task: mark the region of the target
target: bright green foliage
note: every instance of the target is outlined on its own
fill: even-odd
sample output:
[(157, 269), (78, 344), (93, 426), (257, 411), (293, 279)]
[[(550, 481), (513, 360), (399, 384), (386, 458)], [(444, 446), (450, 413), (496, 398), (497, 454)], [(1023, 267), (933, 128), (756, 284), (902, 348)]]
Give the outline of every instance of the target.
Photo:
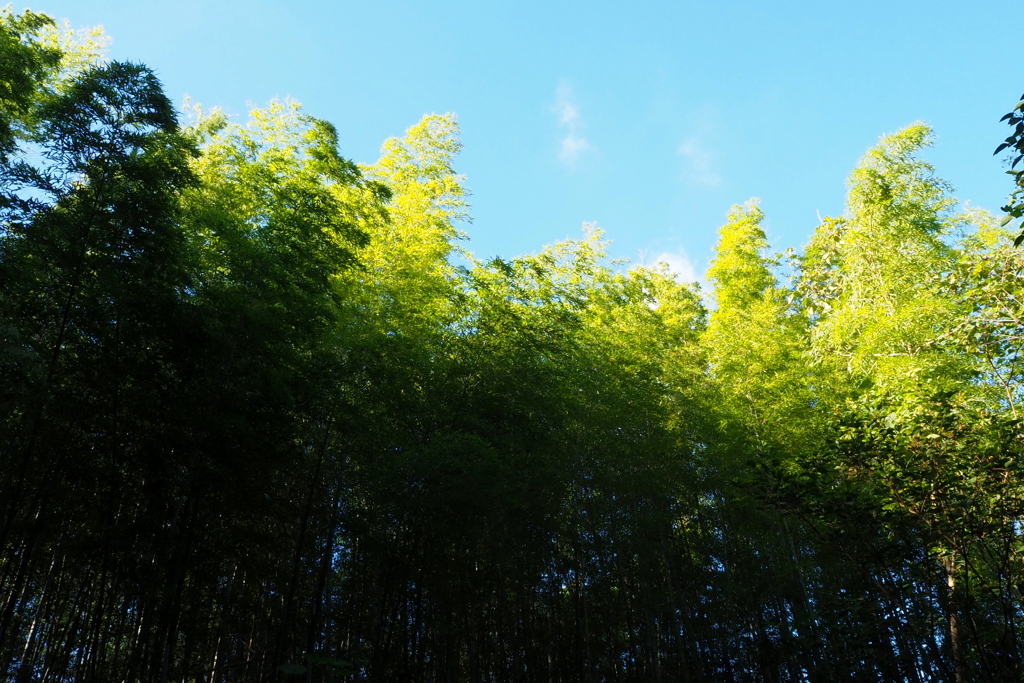
[(42, 33), (45, 28), (53, 25), (53, 20), (48, 16), (28, 11), (15, 15), (9, 6), (0, 9), (0, 156), (0, 161), (6, 162), (20, 129), (29, 123), (39, 90), (59, 63), (62, 56), (61, 51), (45, 44)]
[(714, 296), (718, 308), (728, 310), (738, 310), (763, 300), (766, 294), (777, 286), (776, 280), (770, 269), (770, 263), (763, 257), (763, 253), (769, 246), (764, 232), (760, 225), (763, 215), (755, 200), (750, 200), (746, 205), (733, 207), (728, 216), (728, 223), (720, 229), (720, 240), (716, 248), (716, 259), (709, 269), (707, 276), (714, 285)]
[(365, 211), (363, 225), (369, 236), (369, 242), (359, 255), (365, 268), (360, 275), (360, 289), (369, 297), (364, 306), (373, 309), (384, 303), (389, 311), (373, 313), (381, 323), (384, 316), (390, 333), (403, 330), (424, 335), (442, 319), (450, 320), (457, 314), (452, 310), (455, 284), (453, 258), (461, 252), (455, 243), (464, 238), (457, 223), (469, 220), (464, 178), (455, 172), (453, 165), (461, 147), (457, 120), (453, 114), (426, 116), (401, 139), (392, 138), (385, 142), (378, 163), (362, 169), (366, 176), (382, 184), (391, 193), (386, 216)]
[(105, 35), (101, 26), (79, 29), (74, 29), (66, 19), (43, 27), (40, 33), (42, 46), (58, 51), (62, 56), (55, 72), (49, 76), (46, 85), (51, 91), (59, 92), (69, 87), (89, 68), (101, 65), (106, 61), (106, 51), (111, 41), (110, 37)]
[(103, 49), (107, 42), (100, 29), (74, 31), (65, 21), (60, 27), (47, 15), (26, 11), (16, 15), (8, 6), (0, 9), (0, 160), (6, 161), (7, 157), (14, 149), (18, 138), (25, 139), (31, 137), (34, 124), (38, 121), (37, 106), (48, 97), (53, 97), (70, 86), (89, 69), (102, 63)]
[(337, 153), (337, 133), (330, 124), (302, 115), (296, 103), (274, 102), (267, 109), (252, 109), (248, 126), (229, 123), (219, 111), (200, 119), (194, 130), (203, 155), (195, 168), (203, 187), (194, 200), (198, 237), (206, 261), (203, 270), (241, 284), (262, 287), (270, 282), (275, 295), (295, 306), (297, 301), (325, 292), (332, 277), (354, 262), (353, 248), (362, 246), (367, 239), (348, 207), (339, 200), (337, 188), (359, 184), (360, 171)]
[(764, 216), (753, 200), (745, 205), (733, 207), (716, 248), (716, 257), (707, 273), (717, 305), (703, 340), (712, 374), (725, 400), (722, 414), (732, 426), (763, 451), (786, 449), (792, 454), (807, 448), (817, 430), (809, 386), (812, 376), (806, 361), (807, 319), (790, 311), (789, 293), (779, 287), (772, 269), (776, 264), (762, 255), (769, 245), (760, 224)]
[[(1015, 422), (1014, 278), (992, 228), (984, 214), (957, 214), (948, 188), (916, 154), (930, 142), (931, 132), (919, 123), (885, 139), (865, 156), (851, 178), (848, 213), (842, 220), (824, 220), (801, 263), (801, 294), (813, 324), (813, 350), (834, 396), (846, 396), (845, 402), (827, 398), (839, 415), (837, 443), (820, 459), (826, 466), (808, 469), (819, 490), (802, 494), (805, 504), (827, 509), (832, 495), (867, 514), (891, 540), (912, 547), (937, 576), (919, 575), (918, 582), (941, 581), (948, 628), (946, 639), (951, 669), (961, 681), (977, 666), (1016, 671), (1017, 663), (994, 663), (977, 644), (987, 639), (1014, 653), (1015, 618), (1007, 619), (1006, 582), (1021, 572), (1015, 520), (1024, 509)], [(977, 236), (964, 240), (965, 252), (952, 246), (962, 227), (979, 225)]]
[(964, 256), (955, 269), (942, 277), (942, 283), (962, 312), (955, 325), (939, 341), (952, 352), (967, 355), (977, 376), (972, 384), (982, 391), (988, 405), (995, 411), (1008, 409), (1013, 418), (1019, 418), (1024, 381), (1021, 353), (1024, 342), (1024, 325), (1019, 308), (1024, 292), (1024, 257), (1011, 243), (1012, 234), (1007, 230), (996, 228), (994, 217), (979, 215), (974, 219), (981, 229), (967, 242)]
[[(390, 206), (390, 213), (396, 233), (395, 241), (410, 241), (410, 236), (402, 233), (418, 225), (421, 237), (430, 236), (420, 248), (428, 254), (426, 261), (432, 265), (452, 251), (452, 241), (466, 238), (456, 227), (456, 222), (469, 220), (465, 178), (454, 171), (453, 164), (462, 147), (457, 120), (454, 114), (425, 116), (420, 122), (407, 130), (404, 139), (391, 138), (383, 144), (381, 157), (377, 163), (363, 170), (367, 175), (386, 183), (395, 193)], [(406, 250), (413, 246), (407, 243)]]
[(865, 155), (851, 176), (847, 214), (842, 221), (827, 220), (813, 239), (805, 265), (815, 293), (827, 295), (820, 299), (813, 297), (806, 302), (816, 318), (815, 349), (820, 358), (833, 357), (857, 376), (870, 376), (875, 382), (902, 382), (914, 372), (935, 363), (941, 365), (945, 361), (929, 354), (929, 345), (956, 314), (947, 298), (935, 293), (931, 275), (951, 270), (957, 256), (944, 239), (963, 226), (963, 220), (952, 212), (955, 206), (947, 184), (935, 177), (932, 167), (915, 156), (932, 141), (931, 130), (923, 124), (916, 124), (883, 139)]

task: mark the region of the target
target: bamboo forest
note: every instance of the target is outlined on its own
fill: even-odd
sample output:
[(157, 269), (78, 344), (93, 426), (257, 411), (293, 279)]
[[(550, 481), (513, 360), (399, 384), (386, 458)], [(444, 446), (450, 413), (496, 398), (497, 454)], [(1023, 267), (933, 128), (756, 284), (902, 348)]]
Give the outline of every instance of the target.
[(610, 681), (1019, 681), (1024, 675), (1024, 356), (1024, 246), (1015, 245), (1024, 202), (1024, 109), (1007, 89), (1007, 140), (979, 140), (994, 165), (1009, 164), (1008, 205), (997, 215), (963, 205), (924, 157), (935, 133), (921, 122), (884, 136), (851, 165), (845, 213), (823, 218), (802, 249), (773, 253), (757, 200), (741, 199), (723, 221), (704, 290), (668, 272), (614, 261), (597, 226), (524, 257), (477, 260), (468, 249), (462, 227), (470, 214), (466, 181), (456, 170), (461, 137), (455, 115), (429, 115), (384, 145), (377, 163), (359, 166), (342, 155), (337, 130), (289, 100), (272, 101), (238, 120), (199, 105), (179, 112), (148, 65), (107, 60), (91, 34), (67, 31), (46, 15), (6, 9), (0, 17), (0, 678), (14, 682), (251, 681), (595, 682)]

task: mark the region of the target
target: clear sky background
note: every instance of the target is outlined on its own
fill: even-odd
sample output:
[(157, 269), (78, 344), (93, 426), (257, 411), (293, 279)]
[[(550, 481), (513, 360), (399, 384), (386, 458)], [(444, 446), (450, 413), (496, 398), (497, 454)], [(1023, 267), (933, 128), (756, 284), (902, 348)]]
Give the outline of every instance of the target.
[(111, 58), (145, 63), (156, 70), (172, 100), (191, 99), (244, 117), (248, 103), (263, 105), (276, 95), (302, 101), (306, 112), (337, 125), (343, 154), (358, 162), (373, 163), (385, 138), (399, 136), (426, 113), (457, 113), (466, 147), (457, 164), (473, 194), (469, 249), (481, 257), (524, 254), (566, 237), (580, 236), (581, 223), (595, 221), (612, 241), (612, 256), (651, 263), (663, 257), (688, 277), (702, 277), (729, 206), (759, 196), (773, 250), (804, 245), (821, 216), (843, 213), (846, 178), (861, 155), (881, 136), (921, 119), (933, 126), (939, 138), (927, 157), (963, 200), (997, 212), (1011, 189), (1011, 179), (992, 151), (1010, 130), (998, 121), (1024, 90), (1024, 59), (1019, 46), (1021, 0), (944, 1), (770, 2), (583, 2), (398, 1), (138, 0), (47, 0), (14, 4), (68, 19), (76, 27), (102, 24), (112, 39)]

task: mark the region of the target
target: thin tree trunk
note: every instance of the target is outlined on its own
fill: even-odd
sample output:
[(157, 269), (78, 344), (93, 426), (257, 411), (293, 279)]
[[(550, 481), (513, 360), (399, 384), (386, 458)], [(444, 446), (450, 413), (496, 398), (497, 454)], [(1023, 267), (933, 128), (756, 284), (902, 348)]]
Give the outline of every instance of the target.
[(966, 679), (965, 669), (962, 654), (962, 644), (957, 613), (958, 605), (955, 572), (955, 556), (951, 555), (943, 558), (942, 562), (946, 576), (948, 591), (948, 611), (950, 643), (954, 665), (956, 683), (965, 683)]

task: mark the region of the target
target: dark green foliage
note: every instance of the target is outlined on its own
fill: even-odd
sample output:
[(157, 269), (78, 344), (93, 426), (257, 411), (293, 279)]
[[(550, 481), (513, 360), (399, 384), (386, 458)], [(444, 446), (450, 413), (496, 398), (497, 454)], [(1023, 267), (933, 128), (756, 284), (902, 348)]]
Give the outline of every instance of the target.
[[(1021, 100), (1013, 110), (1002, 117), (1000, 121), (1005, 121), (1014, 131), (996, 149), (994, 154), (998, 154), (1006, 150), (1010, 151), (1009, 159), (1010, 169), (1006, 172), (1013, 176), (1017, 189), (1011, 193), (1007, 205), (1001, 208), (1007, 213), (1007, 220), (1018, 219), (1024, 216), (1024, 167), (1018, 168), (1024, 158), (1024, 94)], [(1024, 232), (1014, 240), (1014, 246), (1019, 246), (1024, 240)]]

